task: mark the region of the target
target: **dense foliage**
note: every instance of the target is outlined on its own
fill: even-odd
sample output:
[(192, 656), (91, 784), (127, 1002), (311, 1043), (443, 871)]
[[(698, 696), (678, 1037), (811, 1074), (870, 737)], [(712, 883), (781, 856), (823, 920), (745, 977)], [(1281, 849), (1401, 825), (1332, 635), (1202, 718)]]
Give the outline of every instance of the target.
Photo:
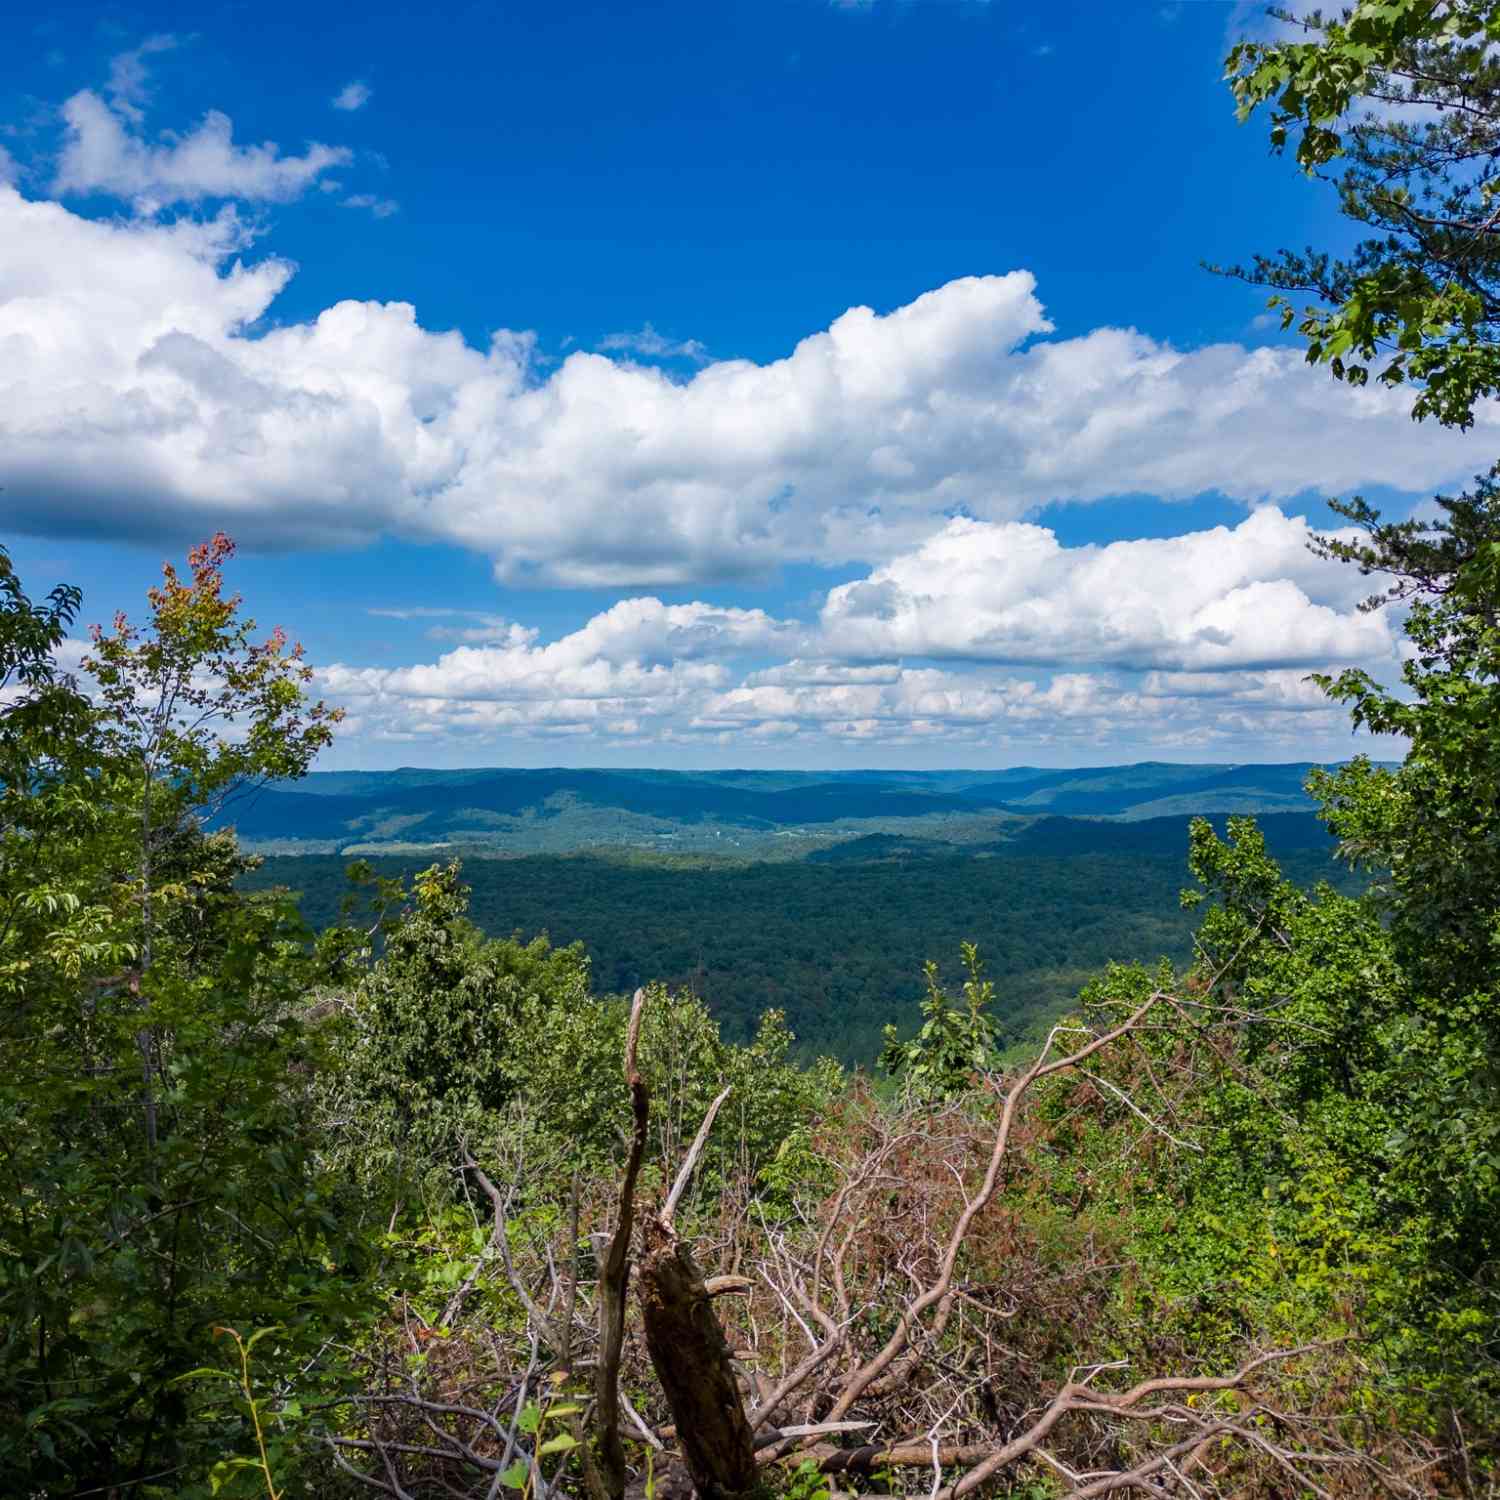
[[(1377, 380), (1389, 385), (1414, 384), (1413, 415), (1467, 428), (1477, 400), (1500, 392), (1500, 230), (1492, 203), (1500, 181), (1500, 7), (1491, 0), (1366, 0), (1338, 17), (1314, 12), (1305, 21), (1279, 11), (1293, 38), (1235, 46), (1227, 66), (1242, 118), (1267, 108), (1273, 149), (1281, 152), (1295, 135), (1297, 161), (1309, 173), (1332, 177), (1343, 213), (1365, 233), (1351, 253), (1284, 251), (1259, 257), (1237, 273), (1276, 290), (1272, 302), (1307, 341), (1307, 357), (1353, 385), (1364, 385), (1378, 361)], [(1299, 294), (1313, 298), (1299, 309), (1292, 299)]]
[(77, 600), (61, 590), (39, 609), (11, 581), (0, 625), (7, 668), (22, 691), (6, 705), (0, 735), (6, 775), (0, 831), (0, 964), (5, 1068), (0, 1073), (0, 1243), (0, 1467), (16, 1484), (81, 1488), (200, 1472), (225, 1450), (224, 1422), (200, 1420), (177, 1378), (211, 1356), (214, 1322), (227, 1316), (286, 1325), (290, 1348), (342, 1314), (364, 1249), (333, 1208), (334, 1186), (316, 1164), (309, 1097), (295, 1082), (316, 1060), (300, 1019), (315, 966), (293, 907), (235, 891), (245, 863), (228, 836), (203, 834), (195, 813), (248, 777), (293, 772), (325, 741), (330, 714), (303, 701), (301, 659), (277, 634), (259, 644), (221, 589), (225, 542), (195, 552), (191, 584), (168, 572), (143, 635), (122, 618), (95, 639), (100, 696), (86, 699), (52, 659)]
[[(381, 955), (344, 1000), (350, 1024), (340, 1032), (340, 1056), (330, 1084), (341, 1116), (357, 1123), (353, 1165), (358, 1171), (442, 1162), (454, 1141), (492, 1139), (497, 1130), (526, 1123), (569, 1144), (574, 1166), (604, 1168), (619, 1152), (618, 1122), (629, 1112), (629, 1095), (618, 1065), (625, 1034), (628, 1004), (592, 993), (588, 961), (579, 947), (554, 948), (546, 941), (489, 940), (467, 918), (469, 895), (455, 866), (433, 867), (416, 876), (409, 905)], [(746, 1046), (726, 1045), (704, 1005), (687, 992), (671, 995), (659, 987), (641, 1038), (641, 1065), (657, 1099), (652, 1155), (669, 1164), (719, 1088), (732, 1085), (734, 1104), (709, 1161), (731, 1141), (748, 1169), (758, 1170), (799, 1122), (809, 1117), (839, 1076), (828, 1064), (803, 1070), (788, 1061), (792, 1038), (779, 1011), (766, 1011)]]
[[(802, 863), (705, 862), (597, 855), (468, 861), (464, 871), (476, 924), (495, 937), (550, 935), (586, 945), (594, 987), (621, 995), (655, 979), (703, 996), (728, 1037), (748, 1041), (768, 1008), (783, 1011), (805, 1054), (825, 1052), (851, 1064), (871, 1061), (891, 1020), (905, 1024), (922, 989), (924, 963), (936, 960), (943, 984), (961, 983), (960, 943), (974, 941), (997, 988), (994, 1012), (1004, 1044), (1020, 1043), (1069, 1007), (1082, 982), (1114, 957), (1189, 959), (1193, 922), (1176, 904), (1190, 819), (1095, 827), (1128, 836), (1145, 832), (1136, 845), (1101, 853), (1090, 847), (1035, 853), (1028, 844), (993, 859), (943, 849), (909, 854), (880, 843), (869, 857)], [(291, 888), (308, 922), (321, 929), (337, 921), (346, 886), (344, 861), (324, 856), (270, 856), (244, 879), (247, 889)], [(1284, 853), (1287, 871), (1300, 883), (1326, 877), (1356, 886), (1331, 859), (1333, 843), (1317, 828), (1320, 847), (1300, 848), (1293, 834)], [(386, 877), (411, 879), (427, 861), (381, 857), (367, 862)]]
[[(1289, 906), (1292, 917), (1317, 929), (1278, 943), (1237, 903), (1244, 950), (1234, 961), (1247, 987), (1294, 996), (1328, 1036), (1329, 1067), (1301, 1086), (1310, 1139), (1321, 1142), (1324, 1181), (1336, 1172), (1363, 1192), (1361, 1251), (1379, 1257), (1377, 1325), (1421, 1380), (1445, 1387), (1456, 1404), (1495, 1398), (1500, 1230), (1500, 752), (1500, 495), (1493, 470), (1459, 498), (1438, 497), (1436, 519), (1388, 523), (1359, 499), (1335, 508), (1366, 531), (1365, 541), (1324, 540), (1321, 550), (1391, 582), (1365, 606), (1405, 605), (1408, 647), (1397, 692), (1356, 670), (1318, 680), (1362, 728), (1404, 737), (1411, 750), (1398, 770), (1357, 763), (1311, 783), (1349, 857), (1388, 869), (1390, 881), (1364, 911)], [(1478, 402), (1499, 390), (1500, 232), (1494, 210), (1500, 142), (1500, 7), (1488, 0), (1384, 0), (1308, 25), (1304, 41), (1237, 47), (1228, 63), (1243, 117), (1268, 104), (1276, 149), (1299, 129), (1298, 159), (1308, 171), (1336, 165), (1343, 212), (1373, 232), (1348, 259), (1313, 253), (1257, 261), (1257, 279), (1318, 296), (1298, 323), (1312, 361), (1327, 361), (1337, 377), (1363, 384), (1369, 361), (1385, 350), (1384, 382), (1415, 382), (1414, 415), (1468, 428)], [(1335, 985), (1314, 968), (1334, 942), (1346, 945)]]

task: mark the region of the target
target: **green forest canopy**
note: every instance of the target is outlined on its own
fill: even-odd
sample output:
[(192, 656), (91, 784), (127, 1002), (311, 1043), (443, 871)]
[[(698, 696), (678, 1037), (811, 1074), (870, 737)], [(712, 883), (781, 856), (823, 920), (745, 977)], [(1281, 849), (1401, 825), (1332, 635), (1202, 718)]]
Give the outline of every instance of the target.
[[(872, 1064), (885, 1024), (909, 1022), (927, 958), (936, 958), (950, 983), (959, 977), (959, 945), (973, 940), (998, 988), (996, 1010), (1007, 1045), (1031, 1036), (1069, 1007), (1083, 981), (1110, 961), (1189, 962), (1194, 919), (1179, 907), (1189, 819), (1121, 827), (1118, 850), (1106, 845), (1112, 829), (1058, 818), (1041, 847), (1059, 846), (1058, 854), (1031, 853), (1032, 842), (987, 858), (928, 848), (909, 855), (900, 839), (839, 846), (809, 863), (692, 861), (630, 855), (472, 859), (465, 868), (473, 921), (493, 936), (584, 943), (598, 989), (623, 995), (655, 979), (702, 995), (729, 1038), (747, 1040), (768, 1008), (783, 1011), (804, 1055), (831, 1054), (850, 1064)], [(348, 889), (345, 860), (329, 857), (269, 857), (243, 880), (247, 889), (290, 887), (311, 924), (321, 929), (336, 921)], [(1308, 885), (1320, 879), (1361, 883), (1332, 860), (1332, 843), (1320, 825), (1288, 816), (1282, 852), (1288, 876)], [(412, 877), (422, 860), (372, 859), (380, 875)]]

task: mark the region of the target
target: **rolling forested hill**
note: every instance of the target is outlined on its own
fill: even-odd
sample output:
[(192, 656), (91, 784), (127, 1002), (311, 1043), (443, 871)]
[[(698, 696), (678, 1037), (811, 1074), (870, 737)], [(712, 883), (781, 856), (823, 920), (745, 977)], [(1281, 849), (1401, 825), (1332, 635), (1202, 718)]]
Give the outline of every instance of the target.
[[(1065, 1009), (1086, 977), (1111, 960), (1187, 959), (1194, 922), (1175, 899), (1186, 882), (1187, 817), (1115, 822), (1049, 815), (1011, 824), (1006, 837), (959, 848), (938, 838), (876, 832), (826, 842), (800, 860), (678, 855), (624, 850), (465, 860), (464, 879), (473, 889), (472, 916), (487, 932), (585, 944), (598, 988), (622, 993), (654, 978), (694, 987), (734, 1037), (747, 1037), (764, 1009), (782, 1008), (805, 1049), (864, 1063), (874, 1058), (883, 1025), (913, 1019), (924, 960), (933, 957), (956, 982), (960, 941), (976, 941), (997, 987), (997, 1007), (1007, 1041), (1019, 1040)], [(306, 916), (319, 927), (334, 920), (347, 887), (342, 856), (269, 856), (250, 881), (297, 890)], [(1311, 814), (1272, 813), (1261, 820), (1272, 848), (1300, 882), (1342, 878), (1326, 832)], [(432, 861), (432, 850), (373, 859), (380, 874), (408, 876)]]

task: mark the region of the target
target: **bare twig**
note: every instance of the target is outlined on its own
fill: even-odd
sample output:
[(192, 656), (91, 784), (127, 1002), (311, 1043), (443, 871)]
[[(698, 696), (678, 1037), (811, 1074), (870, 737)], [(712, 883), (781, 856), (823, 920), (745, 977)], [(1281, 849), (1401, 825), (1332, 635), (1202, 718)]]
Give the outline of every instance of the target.
[(669, 1225), (674, 1222), (675, 1211), (686, 1188), (708, 1139), (715, 1119), (720, 1108), (731, 1092), (731, 1086), (726, 1086), (712, 1102), (687, 1153), (662, 1210), (662, 1218)]

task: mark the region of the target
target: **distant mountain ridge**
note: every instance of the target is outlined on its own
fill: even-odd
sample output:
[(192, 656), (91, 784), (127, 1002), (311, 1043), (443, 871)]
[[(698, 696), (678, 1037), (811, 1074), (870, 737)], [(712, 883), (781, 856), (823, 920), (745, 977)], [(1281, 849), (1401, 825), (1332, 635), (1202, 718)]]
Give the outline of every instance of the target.
[(1001, 771), (684, 771), (544, 768), (325, 772), (257, 790), (228, 807), (216, 822), (236, 828), (246, 845), (285, 852), (361, 853), (455, 847), (467, 853), (505, 855), (621, 846), (674, 851), (803, 854), (872, 835), (979, 847), (1017, 839), (1035, 848), (1040, 823), (1064, 843), (1077, 842), (1058, 825), (1069, 819), (1127, 822), (1204, 813), (1308, 814), (1314, 809), (1302, 786), (1314, 763), (1255, 765), (1146, 763), (1066, 770), (1019, 767)]

